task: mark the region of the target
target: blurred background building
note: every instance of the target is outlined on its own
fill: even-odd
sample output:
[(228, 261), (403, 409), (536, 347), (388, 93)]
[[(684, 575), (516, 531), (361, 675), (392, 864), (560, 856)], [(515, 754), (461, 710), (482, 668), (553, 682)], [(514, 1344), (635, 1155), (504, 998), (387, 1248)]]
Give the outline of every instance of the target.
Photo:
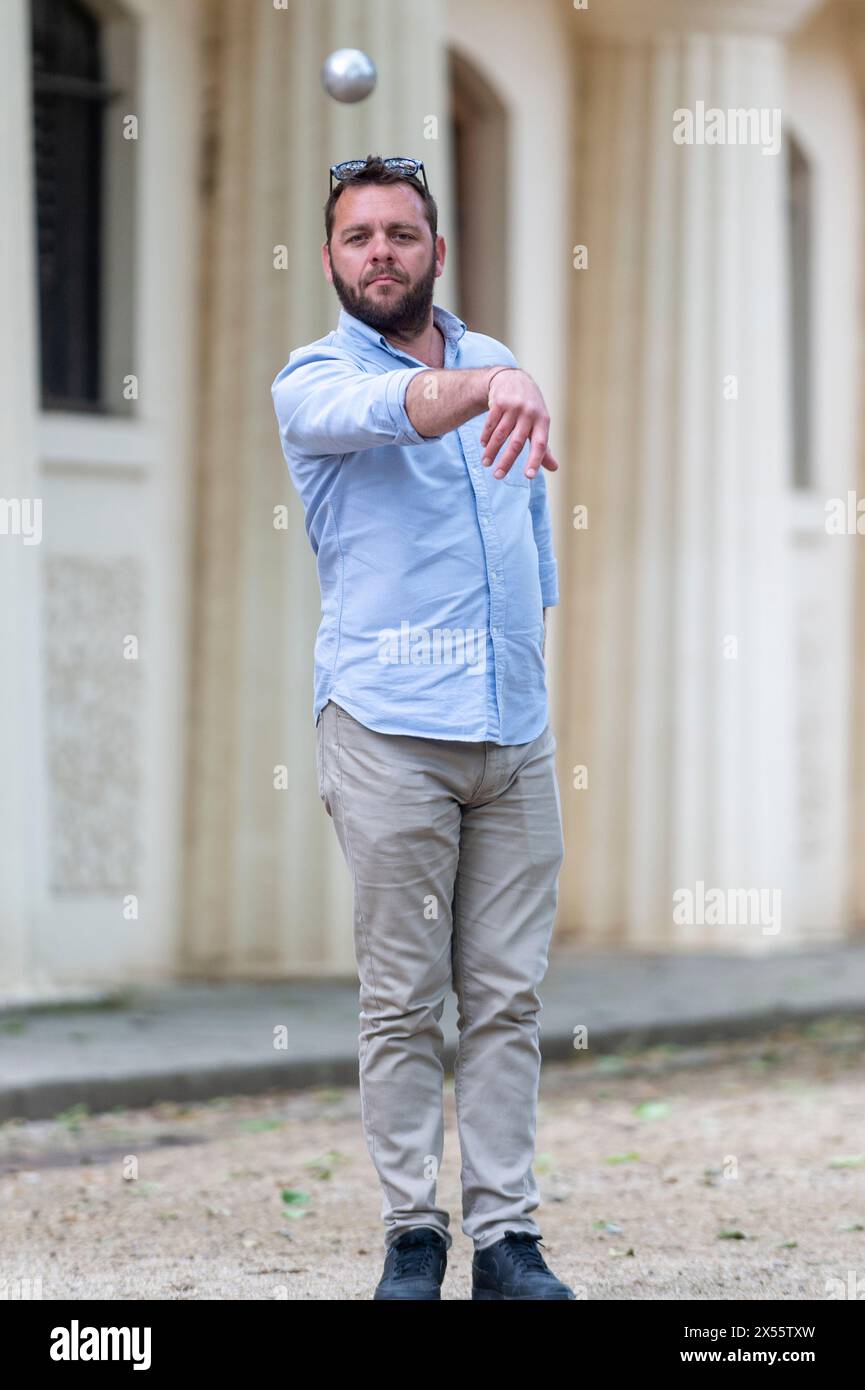
[[(826, 0), (457, 0), (4, 0), (0, 16), (0, 970), (3, 996), (43, 998), (117, 982), (353, 973), (351, 883), (315, 785), (311, 663), (320, 607), (315, 565), (279, 444), (269, 386), (291, 350), (334, 327), (339, 306), (319, 267), (329, 164), (373, 152), (423, 157), (449, 251), (435, 297), (476, 329), (505, 340), (543, 387), (561, 471), (548, 477), (563, 598), (550, 623), (549, 678), (567, 844), (556, 943), (639, 950), (769, 951), (856, 938), (865, 915), (862, 540), (826, 529), (827, 502), (854, 506), (862, 485), (863, 118), (865, 2)], [(781, 928), (675, 920), (673, 894), (697, 887), (781, 893)], [(676, 143), (674, 112), (707, 108), (783, 113), (780, 145)], [(319, 85), (323, 57), (341, 46), (363, 47), (379, 66), (375, 95), (355, 107), (334, 104)], [(41, 536), (23, 533), (40, 498)]]

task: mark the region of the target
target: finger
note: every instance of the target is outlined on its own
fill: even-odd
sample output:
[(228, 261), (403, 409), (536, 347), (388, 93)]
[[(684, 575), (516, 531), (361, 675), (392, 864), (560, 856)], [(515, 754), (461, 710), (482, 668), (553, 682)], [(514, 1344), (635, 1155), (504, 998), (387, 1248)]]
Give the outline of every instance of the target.
[(559, 463), (548, 449), (542, 465), (542, 466), (552, 471), (556, 471), (559, 467)]
[(493, 404), (488, 411), (486, 419), (480, 438), (480, 442), (485, 445), (493, 429), (498, 423), (504, 411), (504, 406), (500, 404)]
[(515, 408), (505, 411), (502, 418), (492, 433), (484, 451), (483, 460), (485, 465), (493, 461), (515, 426), (517, 418)]
[(531, 421), (522, 415), (517, 422), (503, 454), (496, 464), (494, 470), (494, 476), (500, 478), (508, 471), (522, 450), (528, 437)]
[(499, 443), (493, 447), (492, 441), (497, 431), (500, 431), (505, 420), (507, 413), (504, 406), (493, 406), (489, 413), (482, 437), (482, 442), (484, 446), (484, 455), (492, 457), (505, 436), (499, 435)]
[(522, 451), (528, 439), (527, 426), (517, 424), (504, 452), (494, 467), (494, 476), (500, 478), (509, 471)]
[(527, 477), (531, 480), (536, 474), (547, 452), (548, 427), (539, 421), (532, 433), (531, 440), (531, 448), (525, 471)]

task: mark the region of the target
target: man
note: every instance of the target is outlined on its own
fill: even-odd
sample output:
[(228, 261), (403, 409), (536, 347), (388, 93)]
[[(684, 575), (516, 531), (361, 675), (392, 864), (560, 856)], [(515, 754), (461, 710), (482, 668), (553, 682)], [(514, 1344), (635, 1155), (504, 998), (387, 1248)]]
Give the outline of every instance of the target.
[(564, 845), (545, 681), (545, 610), (559, 601), (544, 472), (559, 467), (548, 446), (549, 419), (541, 392), (502, 343), (474, 331), (432, 299), (446, 250), (420, 161), (371, 157), (332, 167), (321, 262), (342, 304), (337, 330), (294, 352), (271, 386), (284, 454), (301, 499), (321, 586), (322, 618), (315, 646), (315, 706), (319, 791), (353, 878), (355, 947), (360, 983), (360, 1081), (365, 1138), (381, 1184), (386, 1257), (375, 1299), (438, 1299), (452, 1237), (434, 1194), (443, 1145), (441, 1014), (451, 986), (458, 996), (460, 1039), (455, 1071), (455, 1096), (462, 1161), (463, 1232), (474, 1241), (473, 1299), (575, 1298), (548, 1268), (537, 1247), (542, 1235), (531, 1216), (540, 1199), (532, 1170), (540, 1062), (537, 987), (546, 972)]

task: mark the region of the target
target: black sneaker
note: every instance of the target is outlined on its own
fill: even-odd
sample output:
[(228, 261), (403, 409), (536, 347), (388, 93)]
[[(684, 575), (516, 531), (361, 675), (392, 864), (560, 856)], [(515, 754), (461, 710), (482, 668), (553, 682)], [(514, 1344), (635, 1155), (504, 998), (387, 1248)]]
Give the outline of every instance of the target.
[(383, 1274), (374, 1294), (374, 1299), (405, 1300), (441, 1300), (440, 1290), (447, 1264), (447, 1247), (444, 1238), (434, 1228), (418, 1226), (410, 1229), (390, 1245), (386, 1256)]
[(526, 1232), (507, 1231), (503, 1238), (474, 1254), (472, 1269), (473, 1283), (472, 1300), (519, 1300), (576, 1299), (575, 1293), (549, 1270), (536, 1245), (542, 1238)]

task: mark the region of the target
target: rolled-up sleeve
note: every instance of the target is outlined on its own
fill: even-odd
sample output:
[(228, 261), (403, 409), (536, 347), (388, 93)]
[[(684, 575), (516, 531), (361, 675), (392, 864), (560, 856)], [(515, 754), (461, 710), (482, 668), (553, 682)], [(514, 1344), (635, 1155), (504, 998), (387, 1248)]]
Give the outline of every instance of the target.
[(389, 444), (401, 445), (431, 442), (437, 437), (419, 435), (408, 415), (404, 401), (410, 380), (416, 375), (432, 369), (420, 366), (379, 373), (366, 371), (346, 357), (302, 351), (294, 355), (273, 381), (271, 391), (284, 451), (309, 456), (323, 456), (348, 453)]
[(530, 507), (534, 536), (539, 558), (539, 573), (543, 607), (553, 606), (559, 603), (558, 574), (552, 539), (552, 530), (545, 473), (542, 467), (531, 483)]

